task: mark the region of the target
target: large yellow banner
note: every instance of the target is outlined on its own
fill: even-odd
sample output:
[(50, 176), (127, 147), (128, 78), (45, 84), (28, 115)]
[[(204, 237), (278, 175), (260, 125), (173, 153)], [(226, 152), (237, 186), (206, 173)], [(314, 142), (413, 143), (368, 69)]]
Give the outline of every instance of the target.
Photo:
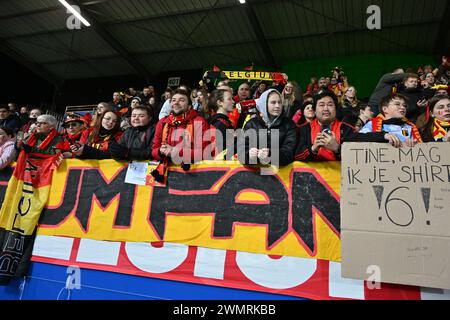
[(169, 169), (167, 187), (140, 186), (124, 182), (128, 164), (111, 160), (95, 161), (65, 160), (54, 174), (47, 206), (41, 216), (38, 233), (44, 235), (55, 235), (102, 240), (152, 242), (157, 241), (176, 242), (195, 246), (280, 255), (340, 261), (340, 163), (316, 163), (312, 164), (296, 163), (281, 169), (274, 175), (262, 175), (259, 168), (244, 167), (237, 162), (206, 162), (194, 165), (188, 173), (175, 166)]

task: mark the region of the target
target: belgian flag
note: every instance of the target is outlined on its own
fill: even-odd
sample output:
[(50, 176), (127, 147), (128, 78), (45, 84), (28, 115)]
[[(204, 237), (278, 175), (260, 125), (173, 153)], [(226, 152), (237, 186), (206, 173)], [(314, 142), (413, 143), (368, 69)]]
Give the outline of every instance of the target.
[(36, 229), (40, 215), (49, 198), (53, 170), (55, 169), (62, 159), (60, 153), (53, 155), (47, 155), (39, 153), (27, 153), (21, 151), (14, 171), (8, 185), (0, 212), (0, 284), (6, 285), (13, 277), (26, 275), (33, 247)]

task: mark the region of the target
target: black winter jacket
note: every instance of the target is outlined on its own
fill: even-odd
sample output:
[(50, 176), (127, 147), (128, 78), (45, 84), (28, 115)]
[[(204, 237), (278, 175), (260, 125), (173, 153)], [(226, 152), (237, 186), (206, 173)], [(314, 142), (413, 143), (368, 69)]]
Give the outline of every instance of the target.
[[(208, 119), (208, 121), (209, 125), (215, 127), (217, 131), (219, 131), (222, 135), (223, 140), (222, 141), (222, 147), (221, 151), (228, 149), (227, 144), (227, 139), (226, 141), (227, 136), (226, 134), (227, 130), (233, 130), (234, 132), (234, 127), (228, 116), (218, 113), (216, 113)], [(234, 146), (234, 150), (236, 150), (236, 139), (233, 139), (233, 141), (232, 145)], [(216, 137), (217, 135), (219, 133), (216, 133)], [(231, 144), (231, 141), (228, 143)]]
[(19, 130), (21, 126), (21, 121), (19, 117), (14, 114), (10, 114), (6, 119), (1, 119), (0, 122), (0, 126), (4, 126), (9, 128), (15, 133), (17, 133)]
[(120, 151), (120, 152), (115, 151), (119, 148), (110, 148), (113, 158), (130, 160), (146, 160), (151, 159), (152, 146), (155, 130), (154, 125), (150, 124), (142, 127), (131, 127), (126, 130), (120, 140), (118, 144), (124, 152)]
[(381, 109), (380, 103), (383, 98), (387, 96), (392, 92), (392, 88), (394, 85), (403, 81), (406, 75), (405, 73), (395, 74), (389, 73), (391, 74), (386, 74), (382, 76), (372, 94), (369, 101), (372, 110), (376, 115), (380, 113)]
[[(295, 123), (290, 119), (288, 119), (283, 113), (269, 129), (260, 116), (256, 116), (247, 122), (244, 127), (244, 133), (252, 128), (258, 132), (262, 129), (267, 129), (267, 146), (262, 145), (258, 134), (258, 143), (257, 145), (258, 149), (266, 148), (270, 149), (269, 157), (271, 157), (275, 151), (279, 153), (279, 166), (286, 166), (294, 161), (294, 155), (297, 143), (297, 135)], [(247, 136), (238, 137), (238, 149), (239, 161), (243, 164), (250, 164), (249, 155), (249, 150), (252, 148), (257, 146), (249, 146), (249, 139)], [(279, 143), (278, 141), (279, 150), (274, 150), (271, 145), (271, 135), (274, 130), (278, 130), (279, 134)]]
[(426, 108), (424, 107), (420, 109), (417, 105), (418, 101), (426, 98), (425, 93), (422, 88), (408, 89), (403, 86), (405, 85), (400, 85), (398, 89), (398, 93), (403, 95), (408, 98), (407, 103), (407, 109), (406, 118), (415, 123), (419, 115), (426, 112)]
[(77, 158), (82, 159), (99, 159), (97, 160), (106, 159), (111, 159), (112, 157), (111, 152), (108, 150), (102, 150), (92, 147), (88, 145), (84, 145), (82, 154)]

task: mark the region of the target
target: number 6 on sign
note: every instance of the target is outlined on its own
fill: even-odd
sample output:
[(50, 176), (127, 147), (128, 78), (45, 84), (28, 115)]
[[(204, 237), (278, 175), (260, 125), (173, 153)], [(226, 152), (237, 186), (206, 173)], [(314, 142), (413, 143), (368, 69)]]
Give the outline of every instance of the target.
[[(398, 226), (405, 227), (410, 226), (414, 219), (414, 213), (413, 209), (409, 203), (403, 199), (397, 197), (393, 199), (394, 193), (402, 189), (411, 190), (407, 187), (398, 187), (390, 192), (386, 198), (384, 204), (385, 211), (388, 218), (392, 223)], [(379, 186), (374, 186), (374, 191), (380, 208), (381, 210), (382, 199), (384, 188)], [(403, 210), (393, 210), (392, 206), (399, 202)], [(409, 209), (409, 212), (403, 208), (406, 207)], [(380, 216), (379, 221), (383, 220)], [(398, 205), (394, 207), (398, 208)]]
[[(414, 213), (412, 208), (410, 204), (404, 200), (399, 198), (391, 198), (392, 195), (397, 191), (401, 189), (404, 189), (409, 190), (409, 188), (407, 187), (399, 187), (395, 189), (387, 196), (387, 197), (385, 201), (385, 208), (386, 214), (391, 222), (398, 226), (406, 227), (410, 225), (414, 219)], [(407, 207), (409, 208), (410, 213), (410, 217), (409, 221), (405, 222), (398, 221), (397, 217), (393, 218), (391, 213), (390, 215), (389, 210), (389, 205), (394, 201), (398, 201), (402, 203)], [(402, 215), (406, 212), (402, 210), (400, 213)], [(399, 215), (399, 213), (396, 214)]]

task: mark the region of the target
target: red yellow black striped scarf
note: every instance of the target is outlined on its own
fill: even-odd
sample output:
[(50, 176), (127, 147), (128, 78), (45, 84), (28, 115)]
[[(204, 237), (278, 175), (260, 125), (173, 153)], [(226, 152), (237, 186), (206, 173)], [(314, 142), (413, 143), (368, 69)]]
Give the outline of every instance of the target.
[[(372, 132), (382, 132), (383, 124), (383, 122), (387, 120), (386, 119), (384, 115), (380, 114), (379, 115), (371, 120), (372, 122)], [(416, 125), (404, 117), (403, 119), (399, 119), (404, 123), (410, 125), (412, 129), (412, 138), (417, 141), (419, 142), (423, 142), (418, 129)]]
[(436, 141), (437, 141), (445, 137), (447, 134), (450, 128), (450, 122), (443, 121), (437, 120), (439, 119), (434, 119), (434, 125), (433, 136)]
[[(163, 128), (162, 135), (161, 139), (162, 145), (168, 144), (170, 126), (176, 127), (181, 126), (185, 124), (186, 126), (185, 134), (183, 138), (183, 144), (185, 145), (192, 142), (193, 136), (193, 127), (191, 114), (192, 110), (185, 113), (178, 115), (171, 113), (163, 124)], [(160, 183), (164, 183), (168, 168), (169, 160), (166, 156), (160, 162), (156, 168), (151, 173), (155, 180)], [(182, 163), (181, 165), (184, 171), (188, 171), (191, 165)]]

